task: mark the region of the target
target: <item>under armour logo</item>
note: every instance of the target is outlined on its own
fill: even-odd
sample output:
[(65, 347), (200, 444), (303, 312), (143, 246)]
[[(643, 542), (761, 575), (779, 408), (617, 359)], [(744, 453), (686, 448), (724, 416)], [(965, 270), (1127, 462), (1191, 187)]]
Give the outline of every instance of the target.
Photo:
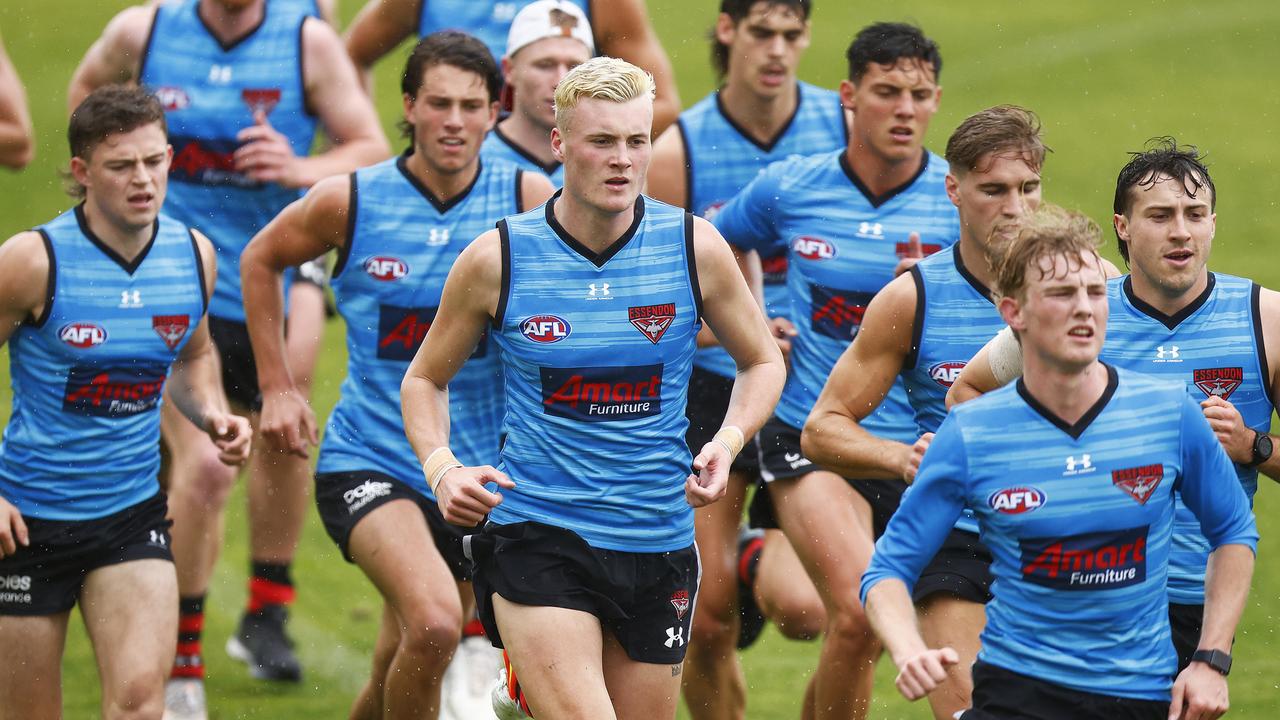
[(664, 644), (666, 647), (671, 648), (674, 646), (683, 646), (685, 642), (683, 636), (683, 627), (670, 627), (666, 629), (668, 637)]
[(143, 306), (141, 299), (139, 290), (125, 291), (121, 291), (121, 299), (119, 307), (124, 308), (134, 308)]
[(1169, 346), (1167, 347), (1162, 345), (1157, 347), (1157, 351), (1156, 355), (1158, 359), (1179, 359), (1179, 350), (1178, 346)]
[(207, 80), (211, 84), (229, 84), (232, 80), (232, 66), (226, 65), (212, 64)]
[(1089, 454), (1083, 454), (1078, 461), (1073, 455), (1066, 458), (1066, 472), (1075, 472), (1078, 466), (1082, 470), (1090, 470), (1092, 466)]
[(594, 298), (599, 297), (607, 298), (611, 296), (609, 283), (590, 283), (588, 297)]
[(427, 243), (430, 246), (440, 246), (449, 243), (450, 231), (448, 228), (433, 228), (429, 231)]
[(881, 223), (860, 222), (857, 234), (861, 236), (866, 236), (883, 237), (883, 227)]
[(166, 543), (164, 535), (156, 530), (150, 530), (150, 544), (163, 547)]

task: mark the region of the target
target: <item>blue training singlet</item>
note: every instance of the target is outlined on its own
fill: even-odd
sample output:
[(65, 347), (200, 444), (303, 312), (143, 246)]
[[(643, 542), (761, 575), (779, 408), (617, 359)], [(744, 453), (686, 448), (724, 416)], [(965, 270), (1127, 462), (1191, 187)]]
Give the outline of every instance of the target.
[(52, 520), (86, 520), (106, 516), (145, 500), (158, 492), (160, 403), (169, 369), (205, 312), (205, 280), (196, 240), (185, 225), (162, 215), (157, 219), (152, 242), (131, 261), (124, 260), (91, 232), (81, 205), (38, 228), (49, 254), (50, 271), (44, 315), (20, 326), (9, 341), (13, 408), (0, 445), (0, 494), (26, 516)]
[[(460, 195), (442, 204), (408, 170), (405, 156), (359, 170), (351, 176), (350, 233), (331, 282), (336, 302), (347, 328), (348, 369), (340, 398), (329, 419), (318, 462), (318, 473), (374, 470), (391, 476), (433, 498), (405, 434), (401, 412), (400, 385), (408, 366), (436, 316), (445, 280), (457, 256), (479, 235), (492, 228), (501, 217), (519, 212), (519, 170), (508, 163), (483, 162), (472, 185)], [(450, 445), (462, 463), (469, 465), (497, 464), (503, 411), (503, 383), (495, 348), (486, 336), (449, 385)]]
[(693, 218), (682, 210), (642, 196), (636, 201), (632, 228), (601, 254), (589, 250), (560, 226), (552, 211), (559, 194), (543, 206), (500, 222), (505, 281), (497, 312), (495, 336), (504, 362), (508, 414), (501, 468), (517, 485), (489, 515), (499, 525), (532, 520), (572, 530), (595, 548), (633, 552), (663, 552), (686, 548), (694, 541), (693, 513), (683, 493), (692, 458), (685, 442), (687, 393), (701, 304), (693, 252)]
[[(418, 35), (424, 37), (434, 32), (444, 30), (460, 30), (476, 37), (486, 45), (496, 60), (501, 61), (505, 54), (510, 27), (517, 13), (536, 0), (420, 0)], [(567, 0), (582, 9), (590, 24), (592, 18), (590, 0)]]
[[(546, 166), (502, 133), (501, 129), (496, 126), (485, 138), (481, 147), (481, 158), (485, 160), (498, 160), (512, 163), (526, 171), (544, 175), (551, 181), (554, 187), (559, 188), (563, 186), (564, 178), (563, 164), (556, 162)], [(548, 146), (550, 142), (549, 136), (547, 140)]]

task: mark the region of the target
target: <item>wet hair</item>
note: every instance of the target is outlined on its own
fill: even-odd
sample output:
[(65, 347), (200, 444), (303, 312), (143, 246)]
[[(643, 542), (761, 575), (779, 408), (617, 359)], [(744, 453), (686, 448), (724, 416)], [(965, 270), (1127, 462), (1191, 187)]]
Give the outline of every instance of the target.
[[(779, 6), (792, 9), (804, 22), (808, 20), (812, 10), (812, 0), (721, 0), (719, 13), (728, 15), (735, 27), (749, 16), (751, 9), (756, 5), (762, 3), (772, 6)], [(730, 48), (716, 39), (714, 27), (710, 33), (712, 65), (722, 79), (728, 71)]]
[(931, 66), (935, 81), (939, 80), (942, 67), (942, 61), (938, 45), (924, 34), (923, 30), (917, 26), (905, 23), (878, 22), (863, 28), (855, 37), (845, 53), (848, 63), (848, 79), (857, 84), (866, 73), (871, 63), (891, 67), (903, 59), (915, 59)]
[[(401, 81), (402, 93), (415, 100), (422, 87), (427, 69), (439, 65), (448, 65), (478, 75), (484, 83), (491, 103), (498, 100), (502, 84), (502, 77), (498, 64), (486, 46), (478, 39), (464, 32), (448, 30), (429, 34), (416, 44), (407, 60)], [(412, 137), (412, 124), (402, 119), (398, 125), (403, 137)]]
[(561, 133), (565, 132), (570, 114), (582, 98), (594, 98), (619, 103), (624, 103), (642, 97), (655, 98), (655, 85), (652, 75), (627, 61), (603, 56), (598, 56), (572, 69), (557, 85), (554, 97), (556, 126)]
[[(163, 107), (159, 101), (151, 92), (139, 87), (114, 84), (101, 87), (90, 93), (72, 112), (68, 126), (68, 139), (71, 156), (88, 161), (94, 149), (111, 135), (127, 133), (141, 127), (155, 123), (167, 137), (167, 122)], [(67, 171), (64, 175), (67, 193), (76, 198), (84, 198), (85, 188), (75, 181)]]
[[(1115, 214), (1128, 216), (1134, 199), (1133, 189), (1152, 187), (1162, 175), (1179, 181), (1188, 197), (1196, 197), (1201, 190), (1208, 188), (1211, 212), (1216, 206), (1216, 189), (1204, 160), (1205, 156), (1194, 145), (1180, 146), (1173, 137), (1164, 136), (1150, 139), (1144, 151), (1130, 153), (1130, 161), (1120, 170), (1117, 180), (1113, 209)], [(1118, 250), (1127, 265), (1129, 261), (1128, 243), (1117, 235)]]
[(1101, 240), (1101, 230), (1097, 223), (1084, 214), (1044, 202), (1023, 224), (1016, 238), (991, 259), (996, 271), (996, 291), (998, 296), (1025, 300), (1029, 271), (1036, 268), (1044, 278), (1046, 272), (1041, 262), (1046, 258), (1065, 257), (1074, 270), (1079, 264), (1078, 258), (1083, 254), (1098, 256), (1097, 249)]
[(953, 174), (957, 175), (977, 170), (985, 158), (991, 158), (1001, 154), (1016, 154), (1022, 157), (1037, 171), (1043, 166), (1046, 154), (1050, 150), (1042, 141), (1040, 120), (1034, 112), (1015, 105), (999, 105), (979, 112), (966, 118), (951, 135), (946, 146), (945, 157)]

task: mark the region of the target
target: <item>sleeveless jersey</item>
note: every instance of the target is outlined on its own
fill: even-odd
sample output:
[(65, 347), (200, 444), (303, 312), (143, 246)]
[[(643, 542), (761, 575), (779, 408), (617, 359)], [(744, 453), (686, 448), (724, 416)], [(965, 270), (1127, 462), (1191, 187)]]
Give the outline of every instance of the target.
[[(349, 236), (332, 280), (335, 301), (347, 327), (348, 369), (339, 400), (329, 418), (317, 466), (319, 473), (375, 470), (393, 477), (433, 498), (405, 434), (400, 405), (400, 382), (436, 315), (446, 277), (458, 255), (480, 234), (492, 228), (501, 217), (519, 211), (519, 169), (501, 162), (483, 163), (470, 189), (446, 203), (439, 202), (407, 169), (405, 156), (356, 171), (351, 177)], [(497, 464), (503, 411), (501, 373), (493, 345), (485, 336), (449, 385), (450, 446), (465, 465)]]
[(306, 17), (298, 8), (267, 1), (262, 23), (241, 39), (225, 46), (210, 33), (197, 13), (197, 0), (159, 5), (142, 62), (141, 83), (155, 93), (166, 109), (170, 143), (175, 148), (164, 212), (209, 236), (217, 250), (218, 278), (210, 305), (211, 315), (243, 323), (244, 313), (240, 290), (239, 255), (252, 237), (301, 193), (275, 184), (255, 181), (234, 169), (233, 153), (239, 146), (236, 134), (254, 124), (254, 112), (264, 111), (271, 126), (287, 138), (295, 154), (305, 157), (310, 151), (317, 124), (306, 108), (302, 69), (301, 30)]
[(1099, 401), (1077, 422), (1069, 425), (1031, 397), (1022, 381), (956, 407), (940, 427), (916, 479), (877, 545), (862, 585), (862, 596), (879, 581), (893, 576), (911, 586), (943, 540), (963, 507), (977, 513), (982, 539), (993, 555), (993, 599), (987, 605), (980, 660), (1077, 691), (1167, 702), (1177, 662), (1171, 641), (1165, 587), (1177, 491), (1200, 518), (1212, 545), (1239, 544), (1255, 548), (1258, 536), (1245, 493), (1240, 489), (1231, 464), (1198, 408), (1180, 385), (1107, 366), (1109, 385)]
[(498, 160), (512, 163), (525, 171), (545, 175), (556, 188), (563, 187), (564, 171), (562, 164), (554, 162), (550, 165), (543, 164), (505, 135), (496, 125), (483, 141), (481, 148), (481, 158), (485, 160)]
[[(461, 30), (476, 37), (486, 45), (496, 60), (501, 60), (506, 53), (507, 40), (511, 24), (518, 12), (535, 0), (421, 0), (418, 31), (419, 38), (441, 30)], [(568, 0), (582, 9), (590, 24), (592, 20), (590, 0)]]
[(665, 552), (688, 547), (693, 541), (693, 514), (682, 489), (692, 460), (685, 442), (687, 390), (700, 317), (700, 301), (693, 255), (693, 217), (679, 209), (642, 196), (636, 202), (633, 226), (601, 255), (588, 249), (565, 231), (551, 212), (558, 195), (542, 207), (504, 220), (499, 226), (503, 245), (505, 282), (497, 313), (495, 336), (504, 363), (508, 412), (501, 467), (517, 485), (489, 515), (494, 523), (536, 521), (570, 529), (595, 548), (633, 552)]
[(198, 249), (188, 227), (161, 214), (151, 242), (133, 261), (125, 261), (90, 231), (81, 205), (38, 228), (50, 257), (49, 287), (43, 317), (21, 325), (9, 341), (13, 410), (0, 445), (0, 494), (26, 516), (55, 520), (86, 520), (105, 516), (140, 502), (158, 493), (160, 406), (164, 384), (171, 365), (205, 312), (205, 285)]
[[(766, 255), (785, 250), (789, 260), (787, 277), (792, 319), (799, 334), (792, 340), (791, 367), (775, 416), (794, 428), (802, 427), (836, 361), (857, 334), (863, 314), (872, 297), (892, 279), (895, 266), (909, 249), (908, 234), (918, 231), (924, 252), (933, 253), (958, 241), (959, 223), (956, 211), (946, 195), (943, 181), (947, 170), (945, 160), (926, 151), (918, 172), (909, 182), (879, 198), (872, 198), (849, 167), (845, 150), (773, 163), (716, 215), (714, 222), (730, 243)], [(877, 409), (861, 425), (876, 436), (907, 443), (916, 440), (916, 426), (900, 380)]]
[[(769, 143), (760, 143), (747, 134), (725, 111), (719, 92), (712, 93), (681, 114), (677, 121), (686, 159), (686, 207), (695, 214), (710, 220), (717, 211), (772, 162), (795, 156), (827, 152), (846, 147), (848, 130), (838, 93), (798, 81), (796, 106), (791, 118)], [(789, 297), (786, 286), (787, 259), (784, 251), (763, 257), (766, 311), (769, 317), (789, 317)], [(724, 377), (736, 376), (736, 364), (722, 347), (699, 348), (693, 365)]]
[[(1273, 407), (1263, 351), (1259, 305), (1260, 287), (1245, 278), (1211, 273), (1204, 293), (1176, 316), (1168, 317), (1134, 295), (1129, 276), (1109, 281), (1110, 316), (1102, 355), (1106, 361), (1127, 369), (1184, 383), (1192, 399), (1199, 402), (1216, 395), (1236, 406), (1246, 426), (1264, 433), (1269, 431)], [(1169, 601), (1188, 605), (1204, 603), (1204, 576), (1210, 548), (1193, 513), (1179, 502), (1175, 523), (1174, 544), (1170, 560)], [(1236, 465), (1236, 475), (1250, 500), (1257, 490), (1258, 470)]]

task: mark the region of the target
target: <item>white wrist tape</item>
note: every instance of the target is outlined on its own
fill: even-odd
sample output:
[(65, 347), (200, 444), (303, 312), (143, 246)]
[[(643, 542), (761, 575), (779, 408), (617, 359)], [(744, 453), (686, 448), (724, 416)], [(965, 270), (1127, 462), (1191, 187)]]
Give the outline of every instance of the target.
[(729, 453), (731, 457), (736, 457), (741, 451), (745, 443), (745, 438), (741, 429), (736, 426), (723, 426), (713, 437), (713, 441), (717, 442), (723, 446)]
[(433, 494), (435, 493), (444, 475), (451, 469), (463, 467), (447, 446), (442, 446), (433, 451), (422, 465), (424, 475)]
[(997, 382), (1002, 386), (1021, 376), (1023, 367), (1023, 358), (1020, 344), (1010, 328), (1005, 326), (988, 345), (988, 358), (990, 369)]

